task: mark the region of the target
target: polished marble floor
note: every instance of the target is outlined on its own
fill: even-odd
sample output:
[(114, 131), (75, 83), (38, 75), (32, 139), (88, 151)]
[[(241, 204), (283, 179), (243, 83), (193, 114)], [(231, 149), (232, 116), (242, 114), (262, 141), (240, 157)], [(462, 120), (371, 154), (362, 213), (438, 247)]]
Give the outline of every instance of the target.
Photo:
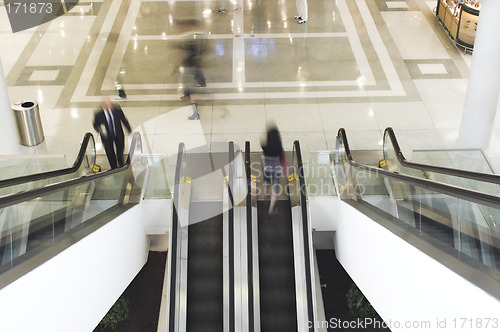
[[(414, 0), (399, 1), (389, 0), (309, 0), (309, 21), (299, 25), (294, 19), (296, 1), (284, 0), (104, 0), (79, 3), (71, 12), (41, 26), (13, 34), (4, 10), (0, 7), (0, 54), (11, 100), (33, 99), (39, 102), (46, 141), (35, 148), (18, 147), (21, 154), (64, 154), (72, 162), (85, 131), (92, 131), (91, 119), (103, 96), (116, 96), (115, 82), (123, 84), (129, 98), (120, 102), (134, 129), (143, 133), (145, 152), (174, 155), (181, 140), (191, 148), (211, 142), (232, 140), (241, 147), (246, 139), (251, 141), (253, 150), (258, 150), (267, 123), (274, 121), (280, 128), (286, 149), (291, 149), (293, 140), (299, 139), (307, 157), (308, 151), (333, 150), (337, 128), (345, 127), (353, 149), (381, 149), (383, 129), (393, 126), (407, 157), (415, 149), (441, 149), (453, 146), (459, 129), (471, 58), (455, 48), (436, 20), (433, 11), (436, 1)], [(181, 78), (185, 42), (194, 40), (203, 46), (202, 67), (208, 86), (193, 89), (201, 118), (198, 122), (187, 120), (192, 111), (189, 105), (180, 99), (186, 81)], [(500, 119), (495, 122), (491, 148), (487, 152), (496, 169), (500, 170)], [(226, 13), (217, 13), (222, 6)]]

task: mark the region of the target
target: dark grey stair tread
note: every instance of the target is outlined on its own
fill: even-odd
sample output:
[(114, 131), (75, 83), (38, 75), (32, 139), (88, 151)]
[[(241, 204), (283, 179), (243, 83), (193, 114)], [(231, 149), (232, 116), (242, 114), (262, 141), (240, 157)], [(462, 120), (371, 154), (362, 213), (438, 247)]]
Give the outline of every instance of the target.
[[(218, 215), (207, 220), (190, 225), (188, 233), (188, 260), (187, 293), (187, 324), (186, 331), (191, 332), (199, 331), (218, 332), (223, 331), (223, 220), (222, 215)], [(202, 210), (205, 203), (191, 203), (191, 210), (195, 204), (197, 210)], [(219, 210), (222, 210), (222, 202)]]

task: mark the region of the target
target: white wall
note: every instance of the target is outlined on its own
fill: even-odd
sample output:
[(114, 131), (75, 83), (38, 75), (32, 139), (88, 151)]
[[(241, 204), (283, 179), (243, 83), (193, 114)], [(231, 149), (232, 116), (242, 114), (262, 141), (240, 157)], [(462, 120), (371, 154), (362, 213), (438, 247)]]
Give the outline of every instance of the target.
[(146, 226), (146, 234), (167, 234), (170, 228), (171, 223), (172, 219), (173, 208), (172, 199), (146, 199), (141, 202), (141, 206), (143, 218)]
[(308, 199), (309, 215), (311, 222), (311, 227), (317, 231), (335, 231), (337, 227), (338, 211), (341, 202), (338, 196), (310, 196)]
[[(341, 202), (340, 211), (336, 234), (336, 255), (343, 266), (384, 320), (394, 322), (390, 331), (497, 331), (500, 324), (500, 301), (477, 287), (367, 217), (348, 204)], [(489, 324), (489, 328), (484, 327), (488, 318), (496, 318), (497, 328), (493, 328), (493, 320)], [(415, 324), (414, 328), (405, 327), (406, 323)], [(469, 324), (483, 323), (481, 328)], [(422, 324), (429, 324), (429, 328), (425, 328)], [(462, 323), (466, 326), (461, 329)]]
[(148, 245), (143, 218), (141, 212), (141, 204), (132, 208), (37, 268), (6, 287), (0, 291), (0, 330), (21, 332), (46, 331), (57, 332), (78, 331), (91, 332), (147, 261)]

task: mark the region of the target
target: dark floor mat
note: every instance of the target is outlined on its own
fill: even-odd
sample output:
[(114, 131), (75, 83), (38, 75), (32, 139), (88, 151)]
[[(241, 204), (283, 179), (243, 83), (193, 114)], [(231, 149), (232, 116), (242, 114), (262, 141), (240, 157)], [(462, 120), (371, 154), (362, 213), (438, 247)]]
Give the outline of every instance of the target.
[(116, 330), (95, 328), (94, 332), (128, 332), (132, 331), (151, 332), (157, 332), (159, 314), (163, 285), (167, 252), (149, 252), (148, 261), (134, 279), (124, 292), (122, 296), (129, 301), (129, 318), (121, 324)]
[(328, 332), (339, 331), (375, 331), (379, 332), (386, 331), (390, 331), (389, 329), (368, 327), (362, 328), (333, 328), (338, 326), (342, 326), (340, 322), (354, 322), (358, 319), (350, 314), (347, 306), (346, 295), (350, 288), (355, 286), (354, 282), (336, 258), (334, 250), (316, 250), (316, 255), (319, 272), (322, 293), (324, 305), (326, 321), (335, 323), (328, 325)]

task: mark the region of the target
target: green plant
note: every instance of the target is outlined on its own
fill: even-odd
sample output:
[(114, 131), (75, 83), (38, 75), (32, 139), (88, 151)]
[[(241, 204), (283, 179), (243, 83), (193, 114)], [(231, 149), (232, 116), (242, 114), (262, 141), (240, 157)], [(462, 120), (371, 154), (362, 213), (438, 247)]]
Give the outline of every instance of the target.
[(111, 328), (113, 331), (117, 328), (119, 324), (129, 318), (129, 300), (123, 297), (120, 297), (111, 308), (104, 317), (98, 325), (103, 329)]
[(363, 319), (368, 318), (379, 318), (378, 314), (370, 303), (359, 289), (354, 283), (346, 294), (346, 298), (347, 304), (350, 314), (357, 318)]

